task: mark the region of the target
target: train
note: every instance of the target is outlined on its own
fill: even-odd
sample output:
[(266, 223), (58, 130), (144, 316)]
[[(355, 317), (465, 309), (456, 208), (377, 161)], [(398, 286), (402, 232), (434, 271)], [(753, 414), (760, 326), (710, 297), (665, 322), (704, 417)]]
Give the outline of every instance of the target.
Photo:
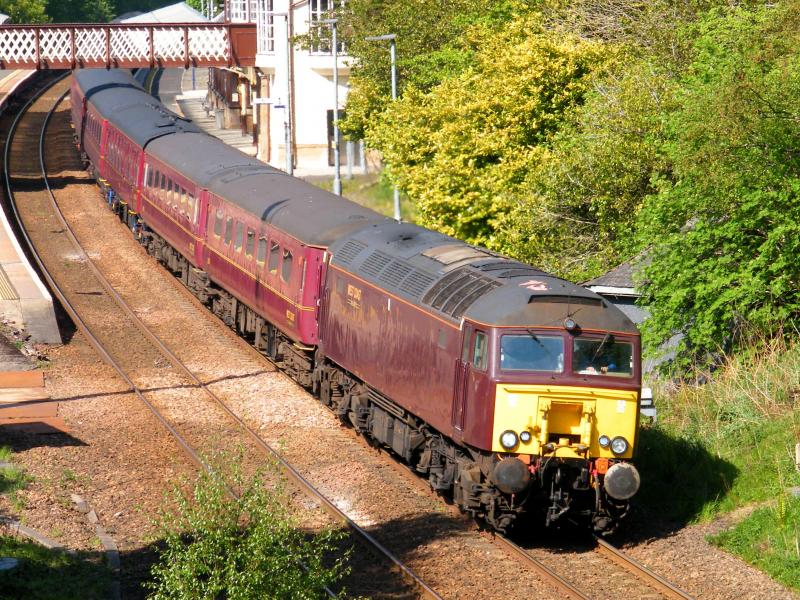
[(209, 309), (372, 443), (390, 450), (461, 509), (497, 531), (506, 532), (522, 523), (559, 527), (570, 522), (605, 535), (618, 527), (640, 485), (640, 475), (632, 461), (637, 445), (641, 383), (641, 340), (636, 326), (615, 306), (588, 290), (523, 263), (417, 225), (399, 222), (303, 181), (232, 148), (166, 108), (123, 70), (76, 70), (69, 91), (76, 144), (109, 203), (145, 249), (184, 283)]

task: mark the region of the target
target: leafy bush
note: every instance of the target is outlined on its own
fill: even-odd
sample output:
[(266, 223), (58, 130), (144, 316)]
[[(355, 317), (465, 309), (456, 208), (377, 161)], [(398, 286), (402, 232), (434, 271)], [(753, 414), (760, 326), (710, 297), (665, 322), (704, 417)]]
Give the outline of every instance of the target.
[(738, 347), (743, 329), (752, 326), (770, 335), (783, 325), (795, 330), (800, 312), (800, 158), (796, 150), (800, 143), (797, 116), (800, 112), (800, 6), (796, 1), (749, 11), (741, 8), (713, 10), (695, 26), (694, 58), (676, 96), (680, 107), (667, 117), (668, 138), (663, 147), (672, 169), (657, 181), (658, 192), (647, 199), (640, 223), (641, 235), (652, 247), (643, 282), (644, 300), (652, 314), (645, 327), (646, 341), (657, 346), (677, 332), (685, 334), (678, 351), (683, 366)]
[(346, 572), (346, 556), (328, 565), (324, 559), (335, 551), (336, 544), (343, 536), (330, 529), (313, 536), (300, 530), (288, 507), (290, 502), (275, 468), (249, 477), (245, 476), (238, 461), (221, 452), (211, 457), (212, 472), (199, 475), (189, 494), (177, 488), (173, 495), (175, 511), (162, 511), (160, 527), (165, 538), (159, 561), (152, 569), (153, 581), (149, 583), (153, 600), (182, 599), (211, 599), (242, 600), (272, 598), (317, 598), (324, 594), (324, 589), (338, 581)]

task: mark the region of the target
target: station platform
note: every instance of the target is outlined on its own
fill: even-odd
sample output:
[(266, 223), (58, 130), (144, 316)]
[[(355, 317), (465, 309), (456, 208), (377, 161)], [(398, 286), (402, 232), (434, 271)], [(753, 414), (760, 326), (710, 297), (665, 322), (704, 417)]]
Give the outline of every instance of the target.
[[(58, 344), (62, 342), (56, 320), (52, 297), (25, 255), (11, 228), (8, 216), (0, 209), (0, 316), (9, 326), (26, 332), (34, 342), (53, 344)], [(0, 112), (4, 109), (8, 99), (35, 71), (0, 71)]]

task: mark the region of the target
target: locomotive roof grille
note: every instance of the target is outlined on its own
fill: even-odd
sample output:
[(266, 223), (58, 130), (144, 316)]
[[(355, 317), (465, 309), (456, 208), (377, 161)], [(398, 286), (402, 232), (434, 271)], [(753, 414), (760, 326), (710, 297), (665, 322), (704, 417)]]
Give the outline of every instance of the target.
[[(441, 279), (427, 292), (422, 301), (424, 303), (435, 307), (434, 302), (447, 287), (454, 282), (462, 278), (464, 275), (462, 268), (449, 273)], [(443, 298), (442, 303), (443, 305), (444, 300)]]
[(442, 311), (458, 319), (472, 303), (476, 299), (488, 291), (501, 284), (497, 282), (480, 277), (473, 282), (461, 288), (457, 291), (449, 298)]
[(398, 288), (402, 282), (412, 270), (412, 267), (395, 260), (384, 268), (379, 278), (383, 282)]
[(367, 248), (367, 245), (355, 240), (349, 240), (339, 252), (337, 253), (336, 258), (342, 265), (350, 265), (353, 261), (363, 250)]
[(360, 268), (363, 273), (374, 278), (378, 277), (383, 269), (392, 261), (392, 257), (379, 251), (374, 251), (363, 263)]
[(403, 282), (400, 289), (412, 296), (418, 299), (435, 280), (435, 278), (431, 276), (416, 270), (413, 270)]

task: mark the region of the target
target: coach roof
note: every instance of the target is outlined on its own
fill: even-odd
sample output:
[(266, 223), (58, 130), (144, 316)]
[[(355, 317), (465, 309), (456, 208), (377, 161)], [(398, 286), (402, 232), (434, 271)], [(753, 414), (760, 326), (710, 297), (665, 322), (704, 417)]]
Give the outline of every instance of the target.
[(76, 77), (81, 88), (88, 94), (89, 100), (102, 117), (133, 140), (138, 146), (142, 147), (155, 138), (173, 133), (200, 132), (200, 128), (192, 122), (182, 118), (168, 110), (157, 100), (145, 92), (129, 74), (116, 71), (104, 72), (104, 77), (99, 74), (84, 75), (84, 71), (80, 71)]
[(253, 158), (211, 136), (200, 134), (167, 135), (148, 144), (147, 152), (214, 194), (239, 206), (308, 245), (326, 247), (341, 236), (372, 223), (390, 221), (386, 217), (344, 198), (321, 189)]

